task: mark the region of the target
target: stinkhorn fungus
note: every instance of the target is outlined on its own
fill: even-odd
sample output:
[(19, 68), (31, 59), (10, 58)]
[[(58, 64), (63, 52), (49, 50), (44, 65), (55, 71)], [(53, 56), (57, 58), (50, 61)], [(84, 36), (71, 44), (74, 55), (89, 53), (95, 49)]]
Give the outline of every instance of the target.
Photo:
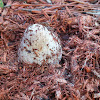
[(48, 30), (45, 26), (38, 24), (32, 24), (34, 25), (30, 26), (25, 30), (24, 35), (22, 38), (18, 51), (18, 60), (25, 63), (29, 64), (33, 64), (34, 63), (39, 65), (46, 64), (59, 64), (60, 59), (61, 61), (62, 55), (62, 49), (60, 41), (58, 38), (57, 34), (56, 36), (54, 32)]

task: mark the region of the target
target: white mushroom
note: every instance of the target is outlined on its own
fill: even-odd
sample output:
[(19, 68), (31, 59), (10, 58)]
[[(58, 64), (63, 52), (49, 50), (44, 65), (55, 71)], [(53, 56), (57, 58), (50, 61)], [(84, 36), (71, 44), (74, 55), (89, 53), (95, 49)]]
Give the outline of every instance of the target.
[(18, 60), (25, 63), (29, 64), (33, 64), (33, 63), (41, 65), (44, 64), (58, 64), (62, 57), (62, 48), (60, 42), (60, 41), (57, 36), (53, 32), (48, 30), (45, 26), (38, 24), (32, 24), (34, 25), (30, 26), (25, 30), (24, 35), (21, 41), (18, 52)]

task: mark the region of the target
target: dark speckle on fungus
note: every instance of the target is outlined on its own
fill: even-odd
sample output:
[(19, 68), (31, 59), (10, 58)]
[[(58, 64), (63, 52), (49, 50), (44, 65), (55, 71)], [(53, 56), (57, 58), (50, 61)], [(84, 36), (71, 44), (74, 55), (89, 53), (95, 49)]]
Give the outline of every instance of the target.
[(23, 48), (26, 49), (26, 47)]
[(32, 36), (32, 34), (29, 35)]
[(46, 45), (49, 46), (49, 44)]
[(31, 50), (27, 50), (28, 53), (31, 53)]
[(26, 38), (27, 42), (28, 41), (29, 45), (31, 45), (31, 41), (29, 41), (30, 40)]
[(30, 30), (28, 31), (33, 32), (33, 30)]
[(37, 49), (33, 49), (33, 53), (35, 50), (39, 50)]
[(34, 56), (34, 61), (36, 59)]

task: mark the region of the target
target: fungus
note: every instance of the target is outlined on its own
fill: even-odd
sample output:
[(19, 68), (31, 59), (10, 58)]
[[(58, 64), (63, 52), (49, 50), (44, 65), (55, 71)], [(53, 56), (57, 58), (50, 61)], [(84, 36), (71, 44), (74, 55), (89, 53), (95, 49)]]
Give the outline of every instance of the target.
[(29, 64), (33, 64), (33, 63), (41, 65), (44, 64), (59, 64), (60, 59), (61, 61), (62, 55), (62, 49), (60, 41), (58, 38), (57, 34), (56, 36), (54, 32), (48, 30), (45, 26), (38, 24), (32, 24), (34, 25), (30, 26), (25, 30), (24, 35), (22, 38), (18, 51), (18, 61), (19, 61)]

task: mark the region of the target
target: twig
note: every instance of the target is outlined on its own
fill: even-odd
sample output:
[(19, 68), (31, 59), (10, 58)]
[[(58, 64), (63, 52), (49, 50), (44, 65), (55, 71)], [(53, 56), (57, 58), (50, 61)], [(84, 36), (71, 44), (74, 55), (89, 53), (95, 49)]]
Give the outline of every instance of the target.
[(22, 9), (20, 10), (27, 11), (40, 14), (41, 13), (41, 9), (23, 9), (25, 8)]
[(93, 74), (97, 76), (99, 78), (100, 78), (100, 74), (95, 70), (91, 70)]
[(94, 96), (94, 98), (100, 98), (100, 93), (95, 93)]

